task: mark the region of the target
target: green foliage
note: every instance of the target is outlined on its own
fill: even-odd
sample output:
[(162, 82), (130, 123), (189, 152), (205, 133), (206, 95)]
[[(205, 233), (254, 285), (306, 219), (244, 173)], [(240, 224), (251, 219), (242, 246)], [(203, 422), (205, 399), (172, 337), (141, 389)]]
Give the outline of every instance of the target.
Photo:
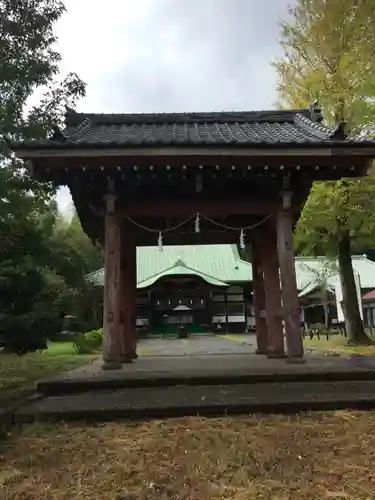
[[(21, 138), (26, 135), (33, 137), (42, 133), (49, 129), (54, 120), (61, 116), (61, 110), (64, 105), (73, 105), (76, 99), (84, 94), (84, 83), (74, 74), (68, 74), (62, 81), (58, 81), (61, 56), (56, 50), (55, 44), (57, 40), (53, 30), (54, 25), (65, 11), (64, 3), (60, 0), (30, 0), (26, 1), (0, 0), (0, 38), (2, 42), (0, 46), (0, 119), (1, 131), (4, 135)], [(43, 93), (40, 104), (32, 108), (25, 114), (25, 104), (36, 89), (42, 89)]]
[(50, 263), (59, 273), (64, 276), (69, 286), (75, 287), (81, 285), (86, 274), (101, 267), (103, 262), (101, 249), (93, 245), (91, 241), (83, 231), (78, 217), (75, 213), (73, 217), (69, 222), (60, 217), (56, 217), (50, 240)]
[(64, 10), (63, 2), (52, 0), (23, 2), (11, 0), (0, 0), (0, 37), (2, 41), (0, 48), (0, 58), (1, 62), (0, 71), (1, 88), (0, 93), (0, 114), (4, 126), (7, 131), (17, 133), (24, 121), (23, 114), (23, 105), (32, 93), (34, 88), (48, 84), (51, 78), (58, 73), (60, 56), (54, 49), (56, 38), (53, 33), (53, 25), (60, 17)]
[(366, 133), (373, 131), (375, 112), (375, 22), (375, 13), (373, 0), (307, 0), (299, 0), (296, 6), (289, 9), (289, 18), (282, 22), (280, 43), (284, 54), (275, 65), (279, 78), (278, 89), (282, 104), (288, 106), (303, 107), (317, 99), (324, 110), (325, 117), (332, 126), (343, 120), (347, 121), (350, 131)]
[(103, 342), (103, 330), (102, 328), (94, 330), (84, 333), (80, 333), (77, 337), (74, 342), (74, 348), (78, 354), (91, 354), (96, 352), (100, 350), (102, 346)]
[[(8, 344), (19, 344), (23, 338), (26, 346), (39, 337), (52, 338), (60, 331), (63, 315), (69, 313), (78, 317), (81, 329), (86, 329), (93, 322), (84, 315), (89, 308), (88, 297), (92, 298), (94, 293), (84, 281), (84, 275), (101, 266), (101, 255), (84, 234), (76, 215), (71, 222), (63, 219), (58, 213), (54, 197), (55, 189), (52, 184), (41, 184), (32, 179), (24, 163), (13, 156), (7, 145), (9, 139), (21, 140), (40, 137), (53, 131), (54, 126), (62, 121), (66, 105), (73, 108), (78, 98), (84, 95), (85, 85), (76, 74), (59, 75), (60, 54), (56, 51), (56, 39), (53, 26), (65, 10), (62, 0), (30, 0), (26, 1), (0, 0), (0, 240), (0, 333)], [(36, 91), (41, 98), (31, 107), (29, 99)]]
[[(346, 122), (349, 131), (366, 135), (373, 134), (375, 118), (375, 31), (373, 2), (366, 0), (360, 3), (353, 0), (332, 0), (328, 2), (321, 0), (300, 0), (296, 6), (289, 9), (289, 18), (281, 24), (281, 44), (284, 55), (275, 65), (279, 78), (278, 90), (283, 106), (305, 107), (317, 98), (329, 125), (335, 126), (342, 121)], [(350, 233), (357, 249), (372, 243), (374, 237), (375, 179), (374, 175), (360, 180), (344, 179), (337, 182), (315, 183), (303, 211), (296, 230), (296, 249), (298, 253), (313, 254), (337, 254), (337, 242), (346, 231)]]
[(78, 356), (75, 351), (72, 343), (64, 343), (48, 342), (48, 349), (42, 352), (29, 353), (21, 357), (11, 354), (0, 352), (0, 405), (1, 407), (24, 396), (35, 392), (35, 382), (45, 377), (53, 376), (81, 365), (93, 360), (94, 356), (87, 355)]
[[(54, 24), (61, 16), (65, 9), (62, 0), (0, 0), (0, 177), (0, 219), (5, 214), (12, 214), (14, 218), (30, 214), (36, 209), (46, 208), (55, 192), (54, 186), (50, 183), (39, 183), (32, 178), (24, 163), (13, 156), (8, 147), (8, 141), (12, 139), (23, 140), (42, 136), (51, 131), (54, 123), (61, 121), (63, 108), (67, 106), (74, 107), (76, 100), (85, 94), (85, 85), (76, 74), (69, 74), (61, 78), (59, 74), (59, 64), (61, 57), (55, 49), (56, 38), (53, 31)], [(29, 99), (36, 91), (40, 97), (39, 102), (30, 107)]]
[[(279, 78), (278, 88), (282, 106), (305, 107), (317, 99), (328, 122), (333, 127), (345, 124), (347, 131), (366, 136), (375, 134), (375, 12), (373, 0), (299, 0), (296, 6), (289, 9), (289, 18), (281, 24), (281, 44), (284, 54), (275, 65)], [(362, 180), (345, 179), (335, 182), (314, 185), (297, 227), (296, 236), (297, 251), (308, 253), (318, 253), (337, 254), (339, 258), (340, 276), (343, 288), (343, 297), (346, 325), (349, 338), (357, 342), (367, 341), (359, 313), (351, 258), (352, 240), (354, 236), (358, 246), (365, 246), (373, 235), (374, 217), (375, 184), (373, 176)]]
[[(70, 231), (70, 223), (60, 219), (52, 214), (45, 212), (43, 221), (37, 216), (25, 218), (22, 224), (14, 234), (13, 241), (9, 237), (0, 250), (0, 307), (1, 313), (0, 334), (6, 335), (17, 330), (20, 318), (24, 318), (29, 328), (33, 331), (41, 332), (49, 338), (53, 338), (60, 331), (64, 314), (71, 313), (79, 319), (81, 329), (95, 325), (90, 318), (84, 318), (84, 313), (91, 308), (91, 304), (94, 299), (94, 291), (84, 280), (85, 274), (98, 268), (101, 264), (100, 254), (95, 248), (80, 228), (74, 227), (74, 231)], [(50, 218), (48, 225), (45, 221)]]
[(45, 337), (41, 334), (38, 335), (36, 331), (32, 331), (31, 334), (29, 332), (18, 330), (17, 332), (17, 336), (12, 335), (5, 341), (4, 348), (4, 352), (11, 352), (15, 353), (19, 355), (24, 355), (31, 352), (42, 352), (47, 349), (47, 341)]
[(374, 242), (375, 216), (375, 176), (373, 174), (367, 178), (355, 180), (345, 179), (336, 182), (314, 183), (308, 201), (303, 210), (296, 229), (296, 247), (299, 252), (312, 255), (320, 255), (324, 254), (335, 255), (337, 251), (337, 242), (344, 231), (349, 231), (353, 242), (353, 250), (358, 250)]
[[(365, 135), (373, 135), (375, 131), (375, 12), (372, 1), (340, 0), (300, 0), (295, 7), (289, 9), (289, 18), (281, 24), (281, 44), (284, 54), (275, 65), (279, 77), (278, 90), (283, 105), (295, 107), (306, 107), (317, 99), (329, 124), (333, 126), (346, 121), (348, 131)], [(373, 175), (368, 178), (358, 180), (344, 179), (338, 182), (315, 183), (296, 230), (297, 250), (306, 253), (336, 253), (337, 239), (348, 230), (356, 239), (358, 246), (366, 245), (373, 235), (374, 221), (375, 180)]]

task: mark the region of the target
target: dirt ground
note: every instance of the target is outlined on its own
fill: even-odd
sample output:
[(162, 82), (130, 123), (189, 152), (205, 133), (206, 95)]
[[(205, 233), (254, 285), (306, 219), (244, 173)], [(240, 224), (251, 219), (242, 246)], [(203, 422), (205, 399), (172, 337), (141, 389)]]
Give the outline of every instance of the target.
[(340, 412), (291, 416), (250, 416), (211, 419), (198, 417), (142, 423), (114, 423), (91, 426), (80, 426), (71, 424), (29, 426), (9, 437), (2, 452), (0, 467), (0, 497), (9, 500), (155, 500), (174, 499), (185, 500), (314, 499), (374, 499), (375, 483), (375, 413)]

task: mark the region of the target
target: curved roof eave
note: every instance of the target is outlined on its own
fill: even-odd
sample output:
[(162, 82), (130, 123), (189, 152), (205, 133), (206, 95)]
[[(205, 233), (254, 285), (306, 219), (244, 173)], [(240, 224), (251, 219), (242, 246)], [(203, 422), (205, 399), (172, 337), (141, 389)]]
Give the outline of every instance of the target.
[(194, 276), (198, 277), (207, 283), (213, 286), (220, 287), (229, 287), (228, 283), (226, 283), (215, 278), (204, 274), (197, 270), (192, 269), (183, 264), (179, 264), (171, 267), (165, 270), (138, 283), (137, 286), (138, 289), (145, 289), (151, 286), (159, 280), (169, 276), (173, 277)]

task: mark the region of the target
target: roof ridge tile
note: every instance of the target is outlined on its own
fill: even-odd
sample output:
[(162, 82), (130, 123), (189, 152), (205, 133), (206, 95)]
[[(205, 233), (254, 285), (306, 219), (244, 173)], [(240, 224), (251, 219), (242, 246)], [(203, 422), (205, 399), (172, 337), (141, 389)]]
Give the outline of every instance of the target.
[(330, 140), (331, 136), (334, 131), (322, 123), (313, 121), (308, 117), (297, 112), (294, 119), (295, 124), (302, 127), (303, 129), (321, 139)]
[(309, 109), (289, 109), (285, 110), (241, 111), (184, 112), (166, 113), (80, 113), (69, 111), (66, 115), (66, 126), (74, 126), (88, 118), (95, 124), (141, 124), (145, 123), (150, 124), (191, 124), (198, 123), (202, 124), (209, 123), (244, 123), (248, 122), (252, 123), (257, 122), (292, 122), (296, 114), (304, 115), (307, 117), (310, 113)]
[(14, 144), (15, 150), (23, 147), (34, 149), (92, 148), (161, 147), (175, 146), (204, 147), (259, 147), (263, 148), (282, 147), (328, 147), (332, 144), (346, 146), (348, 142), (352, 144), (375, 147), (375, 141), (366, 141), (354, 138), (343, 138), (340, 131), (330, 129), (320, 122), (320, 115), (312, 114), (311, 108), (294, 110), (242, 111), (199, 113), (110, 114), (86, 114), (68, 110), (66, 114), (66, 129), (56, 131), (55, 138)]
[(87, 118), (84, 120), (73, 129), (71, 131), (65, 132), (68, 130), (66, 129), (61, 132), (64, 134), (65, 138), (68, 142), (73, 142), (73, 139), (76, 137), (82, 136), (83, 132), (88, 129), (89, 129), (91, 124), (91, 119)]

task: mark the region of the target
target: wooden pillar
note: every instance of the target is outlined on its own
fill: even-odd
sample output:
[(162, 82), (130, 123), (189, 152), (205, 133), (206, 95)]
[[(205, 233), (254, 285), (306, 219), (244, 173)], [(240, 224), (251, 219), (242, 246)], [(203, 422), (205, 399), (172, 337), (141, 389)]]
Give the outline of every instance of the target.
[(103, 347), (103, 369), (109, 370), (121, 368), (121, 353), (123, 349), (123, 345), (121, 331), (121, 315), (120, 311), (121, 291), (120, 277), (121, 229), (121, 221), (115, 210), (115, 196), (111, 194), (107, 194), (107, 206), (105, 218), (105, 235), (104, 252), (105, 256), (104, 269), (105, 274), (104, 287), (103, 314), (103, 326), (104, 330)]
[(266, 320), (267, 324), (268, 354), (270, 358), (285, 358), (284, 340), (282, 318), (281, 297), (277, 245), (276, 226), (275, 221), (272, 219), (262, 226), (262, 266), (264, 275), (265, 297)]
[(252, 269), (253, 279), (253, 300), (255, 316), (255, 323), (257, 347), (256, 354), (267, 354), (268, 343), (267, 336), (267, 328), (265, 302), (265, 287), (262, 266), (262, 262), (260, 240), (258, 239), (259, 235), (254, 230), (254, 236), (251, 243)]
[(226, 333), (230, 333), (229, 330), (228, 311), (228, 299), (227, 288), (224, 293), (225, 303), (225, 312), (226, 324), (225, 331)]
[(282, 196), (282, 205), (278, 212), (277, 221), (278, 251), (280, 270), (282, 301), (286, 336), (287, 352), (289, 358), (302, 361), (304, 352), (302, 333), (300, 323), (300, 309), (296, 277), (293, 247), (293, 223), (291, 207), (291, 194), (285, 190)]
[(370, 306), (367, 310), (368, 312), (368, 320), (370, 332), (370, 335), (372, 335), (373, 326), (373, 317), (371, 305)]
[(134, 229), (128, 221), (123, 219), (121, 229), (121, 265), (120, 269), (121, 277), (121, 331), (123, 342), (123, 349), (121, 355), (122, 362), (127, 363), (131, 363), (133, 359), (137, 358), (136, 349), (136, 315), (137, 303), (136, 305), (137, 278), (136, 242), (134, 235)]
[(150, 289), (149, 293), (148, 312), (149, 323), (148, 328), (148, 333), (151, 333), (154, 328), (155, 324), (155, 315), (156, 317), (155, 311), (156, 305), (155, 300), (153, 296), (153, 293)]

